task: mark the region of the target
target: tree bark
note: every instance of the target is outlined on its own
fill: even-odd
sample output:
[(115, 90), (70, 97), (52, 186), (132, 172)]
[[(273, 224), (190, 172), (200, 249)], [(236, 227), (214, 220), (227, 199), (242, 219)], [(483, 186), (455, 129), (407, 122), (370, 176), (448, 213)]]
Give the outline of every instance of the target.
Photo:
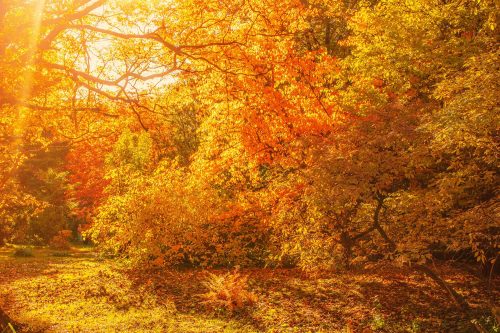
[(479, 322), (475, 321), (471, 313), (470, 307), (464, 297), (459, 294), (435, 272), (427, 266), (418, 264), (413, 266), (415, 269), (423, 273), (435, 281), (441, 288), (447, 292), (449, 296), (453, 299), (456, 304), (461, 310), (466, 317), (469, 322), (473, 325), (478, 332), (483, 333), (489, 333)]
[(13, 320), (0, 308), (0, 332), (8, 332), (12, 331), (9, 328), (9, 323), (16, 331), (17, 332), (21, 332), (20, 327), (20, 325)]

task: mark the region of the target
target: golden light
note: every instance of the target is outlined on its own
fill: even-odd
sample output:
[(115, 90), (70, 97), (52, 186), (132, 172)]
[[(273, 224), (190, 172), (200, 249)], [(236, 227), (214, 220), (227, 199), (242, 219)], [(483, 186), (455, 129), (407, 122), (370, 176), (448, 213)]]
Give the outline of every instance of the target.
[(26, 101), (30, 98), (33, 85), (33, 72), (32, 67), (34, 63), (34, 58), (36, 54), (40, 35), (44, 9), (45, 7), (45, 0), (35, 0), (32, 16), (32, 28), (30, 36), (29, 34), (27, 57), (27, 62), (25, 65), (25, 71), (23, 77), (23, 86), (20, 95), (19, 102), (17, 108), (17, 114), (15, 126), (15, 135), (18, 139), (17, 146), (19, 147), (21, 137), (25, 128), (26, 108), (24, 105)]

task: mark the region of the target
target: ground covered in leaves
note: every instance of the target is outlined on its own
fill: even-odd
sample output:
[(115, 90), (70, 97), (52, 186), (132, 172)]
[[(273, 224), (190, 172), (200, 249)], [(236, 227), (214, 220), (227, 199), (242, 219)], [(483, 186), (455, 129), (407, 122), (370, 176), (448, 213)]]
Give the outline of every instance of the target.
[[(34, 250), (34, 256), (22, 258), (12, 256), (13, 249), (1, 249), (0, 254), (0, 307), (27, 332), (469, 332), (470, 327), (450, 300), (432, 281), (418, 273), (387, 265), (379, 264), (356, 271), (342, 274), (327, 273), (312, 277), (297, 270), (283, 269), (275, 270), (265, 269), (243, 270), (249, 277), (249, 288), (259, 297), (255, 306), (237, 314), (210, 311), (203, 306), (199, 295), (205, 291), (202, 282), (208, 273), (200, 270), (167, 270), (153, 269), (139, 272), (128, 269), (120, 260), (102, 258), (89, 250), (81, 249), (68, 252), (55, 252), (44, 249)], [(468, 299), (477, 318), (492, 327), (492, 319), (489, 315), (490, 303), (485, 282), (471, 271), (460, 270), (448, 265), (438, 265), (437, 269), (447, 282)]]

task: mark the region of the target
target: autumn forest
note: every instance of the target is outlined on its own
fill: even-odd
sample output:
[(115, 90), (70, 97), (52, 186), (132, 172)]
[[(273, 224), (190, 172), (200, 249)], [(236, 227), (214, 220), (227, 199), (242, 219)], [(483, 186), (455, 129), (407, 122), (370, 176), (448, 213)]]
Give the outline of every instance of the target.
[(493, 0), (0, 0), (0, 332), (23, 332), (500, 332), (500, 274), (499, 100), (500, 94), (499, 1)]

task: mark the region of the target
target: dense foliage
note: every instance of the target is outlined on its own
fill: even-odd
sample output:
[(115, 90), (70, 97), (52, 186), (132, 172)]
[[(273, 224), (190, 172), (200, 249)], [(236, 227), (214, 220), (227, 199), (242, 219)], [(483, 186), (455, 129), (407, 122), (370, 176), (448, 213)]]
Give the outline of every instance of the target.
[(334, 1), (312, 0), (256, 1), (29, 1), (1, 0), (0, 5), (0, 241), (47, 242), (62, 230), (73, 230), (75, 240), (81, 232), (106, 250), (126, 256), (136, 263), (207, 265), (298, 265), (307, 270), (344, 267), (373, 258), (387, 257), (405, 263), (425, 263), (436, 249), (470, 252), (487, 267), (497, 261), (499, 245), (498, 162), (499, 84), (498, 3), (492, 0)]

